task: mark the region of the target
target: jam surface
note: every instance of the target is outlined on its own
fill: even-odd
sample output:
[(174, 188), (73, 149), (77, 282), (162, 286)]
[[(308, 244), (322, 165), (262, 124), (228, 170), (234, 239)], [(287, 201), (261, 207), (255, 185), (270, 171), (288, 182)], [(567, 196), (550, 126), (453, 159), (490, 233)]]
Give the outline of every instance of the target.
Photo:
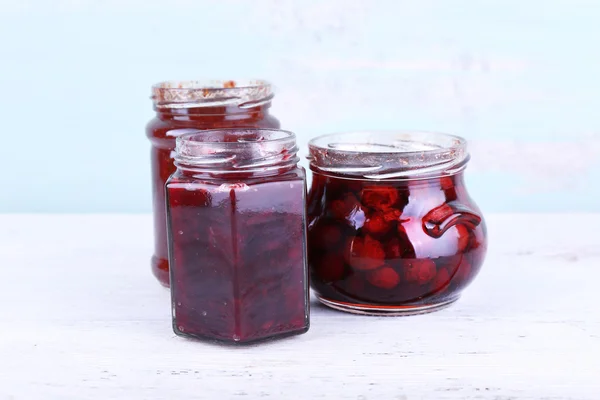
[(325, 176), (315, 171), (308, 204), (309, 226), (309, 260), (312, 287), (325, 304), (332, 302), (345, 308), (376, 311), (422, 309), (451, 302), (457, 299), (460, 293), (474, 278), (482, 265), (487, 246), (485, 224), (477, 207), (470, 198), (464, 186), (462, 173), (452, 176), (410, 181), (380, 181), (349, 179)]
[(248, 109), (241, 109), (235, 106), (211, 107), (203, 107), (184, 109), (166, 109), (158, 110), (155, 118), (150, 121), (146, 127), (146, 134), (152, 143), (151, 156), (153, 204), (155, 248), (151, 263), (153, 272), (161, 284), (169, 287), (169, 264), (168, 260), (165, 207), (166, 207), (164, 186), (169, 176), (175, 172), (175, 167), (173, 163), (173, 156), (176, 138), (192, 129), (205, 130), (209, 129), (241, 127), (276, 128), (281, 127), (279, 121), (268, 113), (268, 106), (264, 105)]
[(174, 175), (167, 185), (169, 213), (169, 232), (171, 239), (171, 284), (174, 329), (177, 334), (241, 343), (308, 331), (308, 274), (306, 257), (305, 172), (298, 168), (275, 177), (263, 178), (247, 178), (238, 183), (234, 180), (200, 180)]

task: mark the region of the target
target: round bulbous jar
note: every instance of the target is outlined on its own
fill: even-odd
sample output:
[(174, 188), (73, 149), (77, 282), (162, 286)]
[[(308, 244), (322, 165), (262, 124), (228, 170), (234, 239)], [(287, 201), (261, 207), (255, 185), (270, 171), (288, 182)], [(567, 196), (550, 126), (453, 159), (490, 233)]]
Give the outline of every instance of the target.
[(340, 310), (360, 314), (383, 315), (409, 315), (435, 311), (451, 304), (458, 299), (463, 289), (469, 285), (481, 268), (487, 250), (486, 227), (482, 214), (467, 192), (464, 180), (464, 171), (469, 159), (465, 140), (457, 136), (428, 132), (358, 133), (324, 135), (309, 142), (309, 157), (313, 178), (308, 200), (308, 256), (312, 287), (322, 304)]
[(176, 138), (182, 135), (199, 130), (230, 128), (263, 128), (276, 129), (280, 127), (280, 122), (268, 112), (274, 95), (271, 85), (267, 81), (258, 80), (250, 81), (170, 81), (158, 83), (152, 87), (152, 98), (156, 115), (146, 126), (146, 134), (152, 143), (151, 156), (154, 232), (154, 253), (151, 259), (152, 272), (162, 285), (169, 287), (169, 269), (166, 226), (165, 182), (176, 170), (174, 161)]

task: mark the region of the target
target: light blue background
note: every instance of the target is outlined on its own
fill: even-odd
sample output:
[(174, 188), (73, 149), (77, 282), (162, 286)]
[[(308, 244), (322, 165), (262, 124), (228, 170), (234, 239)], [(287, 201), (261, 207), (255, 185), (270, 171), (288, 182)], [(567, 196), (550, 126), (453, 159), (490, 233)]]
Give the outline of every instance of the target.
[(598, 181), (600, 177), (600, 2), (576, 0), (538, 2), (469, 0), (409, 1), (272, 1), (264, 0), (242, 1), (96, 1), (0, 0), (0, 110), (2, 137), (0, 212), (150, 212), (149, 146), (143, 128), (153, 114), (149, 94), (151, 83), (171, 79), (262, 77), (273, 81), (279, 89), (272, 112), (281, 119), (283, 127), (297, 132), (303, 147), (311, 136), (332, 131), (405, 128), (445, 131), (465, 136), (472, 144), (473, 163), (466, 176), (471, 194), (486, 212), (572, 211), (600, 212)]

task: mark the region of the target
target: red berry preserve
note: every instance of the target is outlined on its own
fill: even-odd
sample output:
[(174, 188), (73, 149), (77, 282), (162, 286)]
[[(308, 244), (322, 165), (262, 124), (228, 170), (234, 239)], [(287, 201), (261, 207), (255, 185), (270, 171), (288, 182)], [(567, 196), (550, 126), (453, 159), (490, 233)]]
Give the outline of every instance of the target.
[(187, 134), (177, 138), (175, 161), (177, 169), (166, 185), (170, 274), (174, 331), (179, 335), (213, 339), (226, 342), (241, 343), (306, 332), (309, 327), (309, 293), (306, 248), (306, 210), (305, 205), (306, 181), (304, 169), (298, 166), (297, 148), (294, 134), (286, 131), (263, 129), (226, 129)]
[(146, 133), (152, 144), (151, 157), (153, 196), (155, 248), (151, 263), (153, 273), (162, 285), (169, 286), (169, 270), (167, 244), (164, 185), (166, 181), (175, 170), (173, 159), (176, 138), (192, 130), (241, 127), (280, 128), (279, 121), (268, 113), (273, 95), (270, 84), (264, 81), (213, 81), (209, 82), (191, 81), (170, 81), (157, 84), (151, 89), (156, 115), (146, 126)]
[(483, 262), (487, 248), (486, 229), (482, 214), (465, 189), (463, 172), (469, 159), (465, 140), (452, 134), (416, 133), (356, 133), (328, 135), (313, 139), (309, 145), (313, 180), (308, 202), (309, 229), (308, 234), (311, 285), (322, 303), (333, 308), (353, 313), (381, 315), (408, 315), (435, 311), (456, 301), (462, 291), (476, 276)]

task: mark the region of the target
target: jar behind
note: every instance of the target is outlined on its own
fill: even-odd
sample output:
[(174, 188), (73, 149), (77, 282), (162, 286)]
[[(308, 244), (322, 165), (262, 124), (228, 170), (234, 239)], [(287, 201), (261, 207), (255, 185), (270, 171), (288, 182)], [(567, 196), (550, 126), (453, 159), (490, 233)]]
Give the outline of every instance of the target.
[(463, 172), (469, 158), (464, 139), (455, 136), (429, 133), (357, 133), (324, 136), (310, 141), (310, 155), (313, 181), (308, 200), (309, 230), (309, 262), (311, 273), (311, 284), (321, 302), (336, 309), (355, 313), (385, 315), (406, 315), (427, 312), (442, 308), (457, 300), (461, 292), (474, 278), (482, 265), (487, 246), (485, 224), (480, 211), (465, 189)]
[(177, 139), (176, 171), (166, 184), (171, 285), (174, 331), (180, 335), (215, 339), (222, 341), (243, 343), (285, 335), (302, 333), (308, 330), (309, 295), (306, 244), (305, 170), (297, 165), (295, 137), (291, 132), (260, 129), (229, 129), (186, 135)]
[(170, 81), (157, 84), (152, 89), (152, 96), (156, 116), (146, 125), (146, 133), (152, 144), (151, 155), (153, 205), (155, 246), (151, 262), (152, 271), (162, 285), (169, 287), (169, 271), (167, 247), (164, 185), (171, 174), (175, 172), (173, 161), (176, 138), (193, 130), (202, 130), (220, 128), (245, 127), (269, 128), (278, 129), (280, 125), (279, 121), (268, 113), (273, 95), (270, 83), (263, 81), (213, 81), (209, 82), (193, 81)]

